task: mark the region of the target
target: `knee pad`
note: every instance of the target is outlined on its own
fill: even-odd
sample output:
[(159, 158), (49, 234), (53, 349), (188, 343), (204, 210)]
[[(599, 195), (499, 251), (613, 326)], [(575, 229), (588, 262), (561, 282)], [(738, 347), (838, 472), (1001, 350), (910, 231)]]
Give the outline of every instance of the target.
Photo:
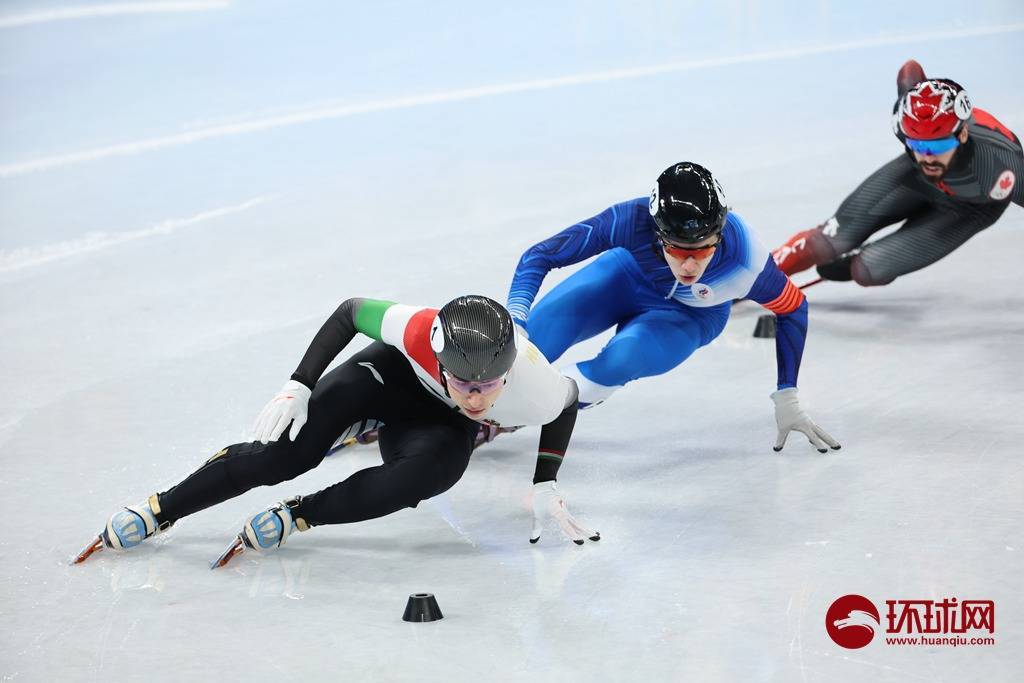
[(883, 286), (891, 283), (896, 277), (882, 278), (873, 276), (870, 272), (862, 257), (859, 255), (853, 258), (850, 263), (850, 272), (852, 279), (860, 285), (865, 287), (874, 286)]
[(831, 238), (826, 235), (824, 229), (828, 224), (818, 225), (815, 229), (808, 231), (807, 240), (807, 248), (813, 255), (816, 263), (821, 263), (833, 260), (841, 253), (833, 242)]

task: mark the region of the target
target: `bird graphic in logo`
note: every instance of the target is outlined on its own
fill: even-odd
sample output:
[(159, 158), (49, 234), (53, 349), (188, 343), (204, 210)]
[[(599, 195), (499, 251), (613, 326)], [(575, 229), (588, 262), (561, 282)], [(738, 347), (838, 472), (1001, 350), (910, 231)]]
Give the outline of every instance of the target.
[(836, 620), (832, 623), (837, 629), (841, 629), (855, 627), (861, 627), (867, 629), (873, 636), (875, 627), (878, 626), (878, 619), (866, 612), (861, 610), (852, 610), (846, 618)]
[(860, 649), (872, 641), (880, 624), (879, 612), (872, 602), (863, 596), (852, 594), (841, 597), (833, 602), (826, 615), (825, 623), (828, 634), (836, 644), (848, 649)]

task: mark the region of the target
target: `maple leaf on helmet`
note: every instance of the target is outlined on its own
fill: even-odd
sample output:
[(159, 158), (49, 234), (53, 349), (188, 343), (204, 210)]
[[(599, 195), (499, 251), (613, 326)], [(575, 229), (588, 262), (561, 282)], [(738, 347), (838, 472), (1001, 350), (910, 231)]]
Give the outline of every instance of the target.
[(966, 91), (957, 83), (948, 79), (929, 79), (919, 83), (902, 95), (897, 104), (895, 124), (898, 132), (909, 138), (921, 140), (932, 140), (951, 136), (959, 132), (965, 121), (971, 118), (972, 106)]

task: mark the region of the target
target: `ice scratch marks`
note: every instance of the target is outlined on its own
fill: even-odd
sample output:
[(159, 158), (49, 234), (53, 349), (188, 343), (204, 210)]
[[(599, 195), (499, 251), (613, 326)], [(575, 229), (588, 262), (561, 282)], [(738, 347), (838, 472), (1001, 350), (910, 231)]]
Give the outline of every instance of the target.
[[(803, 616), (807, 606), (808, 587), (805, 583), (801, 588), (795, 608), (795, 622), (792, 638), (789, 647), (790, 658), (795, 660), (803, 681), (807, 681), (807, 668), (804, 658), (804, 653), (802, 640), (803, 630)], [(791, 595), (788, 603), (786, 612), (791, 618), (794, 611), (794, 596)]]
[(0, 28), (12, 28), (52, 22), (115, 16), (166, 13), (174, 13), (217, 10), (227, 8), (231, 3), (227, 0), (195, 1), (114, 3), (74, 6), (6, 16), (0, 16)]
[(225, 216), (242, 212), (270, 201), (272, 197), (260, 196), (235, 205), (221, 207), (201, 212), (189, 217), (164, 220), (150, 227), (134, 231), (110, 233), (101, 231), (90, 233), (83, 237), (37, 247), (25, 247), (8, 250), (0, 250), (0, 273), (19, 270), (103, 249), (136, 240), (163, 235), (169, 235), (182, 228), (189, 227)]
[(134, 155), (231, 136), (247, 134), (364, 114), (405, 109), (521, 93), (595, 84), (728, 66), (802, 58), (889, 45), (899, 45), (985, 36), (1024, 31), (1024, 22), (996, 26), (985, 26), (933, 32), (897, 34), (844, 42), (831, 43), (706, 59), (689, 60), (522, 81), (495, 84), (409, 96), (403, 96), (360, 103), (312, 107), (295, 113), (261, 118), (245, 122), (211, 126), (190, 131), (1, 165), (0, 178), (4, 178), (102, 160), (112, 157)]
[(456, 516), (450, 501), (447, 495), (442, 494), (429, 500), (429, 504), (460, 538), (464, 542), (475, 548), (478, 546), (470, 535), (463, 529)]
[[(915, 680), (932, 681), (937, 680), (934, 672), (923, 673), (917, 670), (905, 669), (878, 663), (859, 657), (835, 652), (816, 650), (808, 650), (806, 653), (824, 659), (834, 658), (876, 670), (860, 675), (848, 674), (849, 680), (877, 680), (883, 673), (888, 675), (887, 680)], [(842, 649), (836, 646), (836, 650)]]

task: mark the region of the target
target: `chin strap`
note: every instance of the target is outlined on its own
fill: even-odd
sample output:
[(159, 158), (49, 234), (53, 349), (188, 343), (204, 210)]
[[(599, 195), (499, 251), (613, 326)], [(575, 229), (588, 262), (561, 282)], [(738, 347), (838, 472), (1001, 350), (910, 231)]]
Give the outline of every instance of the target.
[(445, 367), (438, 362), (438, 374), (441, 385), (447, 398), (452, 399), (447, 382), (445, 378)]

